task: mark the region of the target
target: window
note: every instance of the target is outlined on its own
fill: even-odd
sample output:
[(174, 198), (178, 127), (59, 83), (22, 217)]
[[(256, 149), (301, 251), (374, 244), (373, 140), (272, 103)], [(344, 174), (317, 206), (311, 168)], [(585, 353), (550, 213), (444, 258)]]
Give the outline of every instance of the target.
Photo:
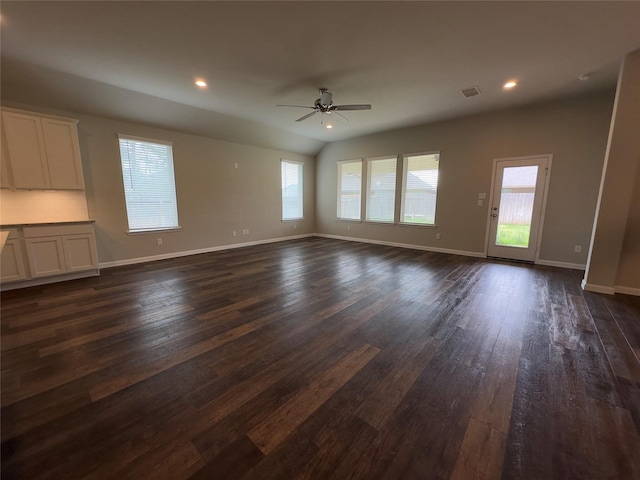
[(281, 165), (282, 210), (282, 219), (286, 220), (303, 219), (303, 164), (301, 163), (282, 160)]
[(171, 143), (145, 140), (119, 135), (120, 150), (129, 232), (138, 232), (179, 228), (178, 220), (172, 148)]
[(366, 206), (366, 219), (370, 221), (385, 222), (393, 222), (395, 215), (396, 168), (397, 164), (397, 157), (387, 157), (389, 158), (373, 159), (368, 161), (367, 167), (368, 173), (367, 199)]
[(438, 181), (438, 175), (439, 153), (425, 154), (405, 156), (403, 160), (403, 188), (401, 212), (401, 222), (409, 224), (435, 225), (436, 200)]
[(362, 160), (355, 161), (346, 161), (338, 163), (338, 208), (337, 215), (338, 219), (357, 220), (361, 220), (361, 201), (362, 179)]

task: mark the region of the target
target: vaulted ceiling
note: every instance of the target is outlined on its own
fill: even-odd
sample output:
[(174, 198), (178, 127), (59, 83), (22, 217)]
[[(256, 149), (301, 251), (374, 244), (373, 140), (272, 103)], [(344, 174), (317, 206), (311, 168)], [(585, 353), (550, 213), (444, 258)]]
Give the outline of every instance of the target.
[[(614, 87), (622, 57), (640, 47), (640, 2), (329, 2), (153, 1), (131, 2), (17, 2), (1, 1), (1, 68), (3, 101), (113, 117), (229, 140), (312, 154), (329, 142), (381, 131), (565, 97)], [(371, 111), (343, 112), (348, 121), (333, 117), (334, 129), (325, 129), (318, 114), (302, 122), (294, 122), (309, 110), (275, 106), (279, 104), (312, 105), (322, 86), (331, 89), (335, 104), (372, 103)], [(465, 98), (459, 90), (476, 85), (482, 91), (480, 96)], [(195, 78), (204, 78), (209, 85), (202, 90), (194, 85)], [(501, 86), (510, 79), (519, 84), (508, 92)]]

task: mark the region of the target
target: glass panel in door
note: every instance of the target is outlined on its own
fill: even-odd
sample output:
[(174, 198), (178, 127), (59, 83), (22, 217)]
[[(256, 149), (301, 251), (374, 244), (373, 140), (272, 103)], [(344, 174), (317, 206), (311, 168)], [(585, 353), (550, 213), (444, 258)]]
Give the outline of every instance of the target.
[(538, 174), (538, 165), (506, 167), (504, 169), (500, 194), (498, 223), (495, 244), (501, 246), (528, 248), (530, 241), (531, 223), (534, 204), (536, 183)]
[(543, 203), (549, 156), (537, 156), (495, 160), (495, 164), (489, 223), (489, 232), (487, 248), (487, 256), (524, 261), (535, 261), (540, 234)]

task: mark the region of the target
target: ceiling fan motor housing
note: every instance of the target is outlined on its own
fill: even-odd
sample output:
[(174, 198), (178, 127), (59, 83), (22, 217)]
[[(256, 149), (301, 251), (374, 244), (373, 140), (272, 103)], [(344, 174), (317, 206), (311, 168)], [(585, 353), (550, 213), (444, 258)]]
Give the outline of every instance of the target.
[(328, 107), (332, 105), (332, 93), (331, 93), (326, 89), (320, 89), (321, 96), (316, 102), (316, 104), (320, 103), (319, 104), (325, 107)]

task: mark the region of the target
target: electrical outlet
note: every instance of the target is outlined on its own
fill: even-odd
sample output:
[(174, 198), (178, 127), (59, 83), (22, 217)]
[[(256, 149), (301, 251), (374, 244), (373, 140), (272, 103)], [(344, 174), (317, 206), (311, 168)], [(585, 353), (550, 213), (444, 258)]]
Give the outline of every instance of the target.
[(157, 238), (157, 244), (158, 246), (162, 246), (163, 244), (163, 239), (161, 238)]
[(581, 245), (575, 245), (574, 250), (575, 253), (581, 253)]
[(351, 230), (351, 226), (349, 225), (347, 225), (347, 231), (350, 231)]
[(435, 239), (436, 238), (438, 240), (442, 239), (441, 238), (441, 234), (440, 233), (436, 233)]
[(293, 229), (297, 229), (297, 224), (293, 224)]
[(234, 229), (232, 232), (232, 236), (234, 236), (234, 238), (237, 234), (237, 233)]

